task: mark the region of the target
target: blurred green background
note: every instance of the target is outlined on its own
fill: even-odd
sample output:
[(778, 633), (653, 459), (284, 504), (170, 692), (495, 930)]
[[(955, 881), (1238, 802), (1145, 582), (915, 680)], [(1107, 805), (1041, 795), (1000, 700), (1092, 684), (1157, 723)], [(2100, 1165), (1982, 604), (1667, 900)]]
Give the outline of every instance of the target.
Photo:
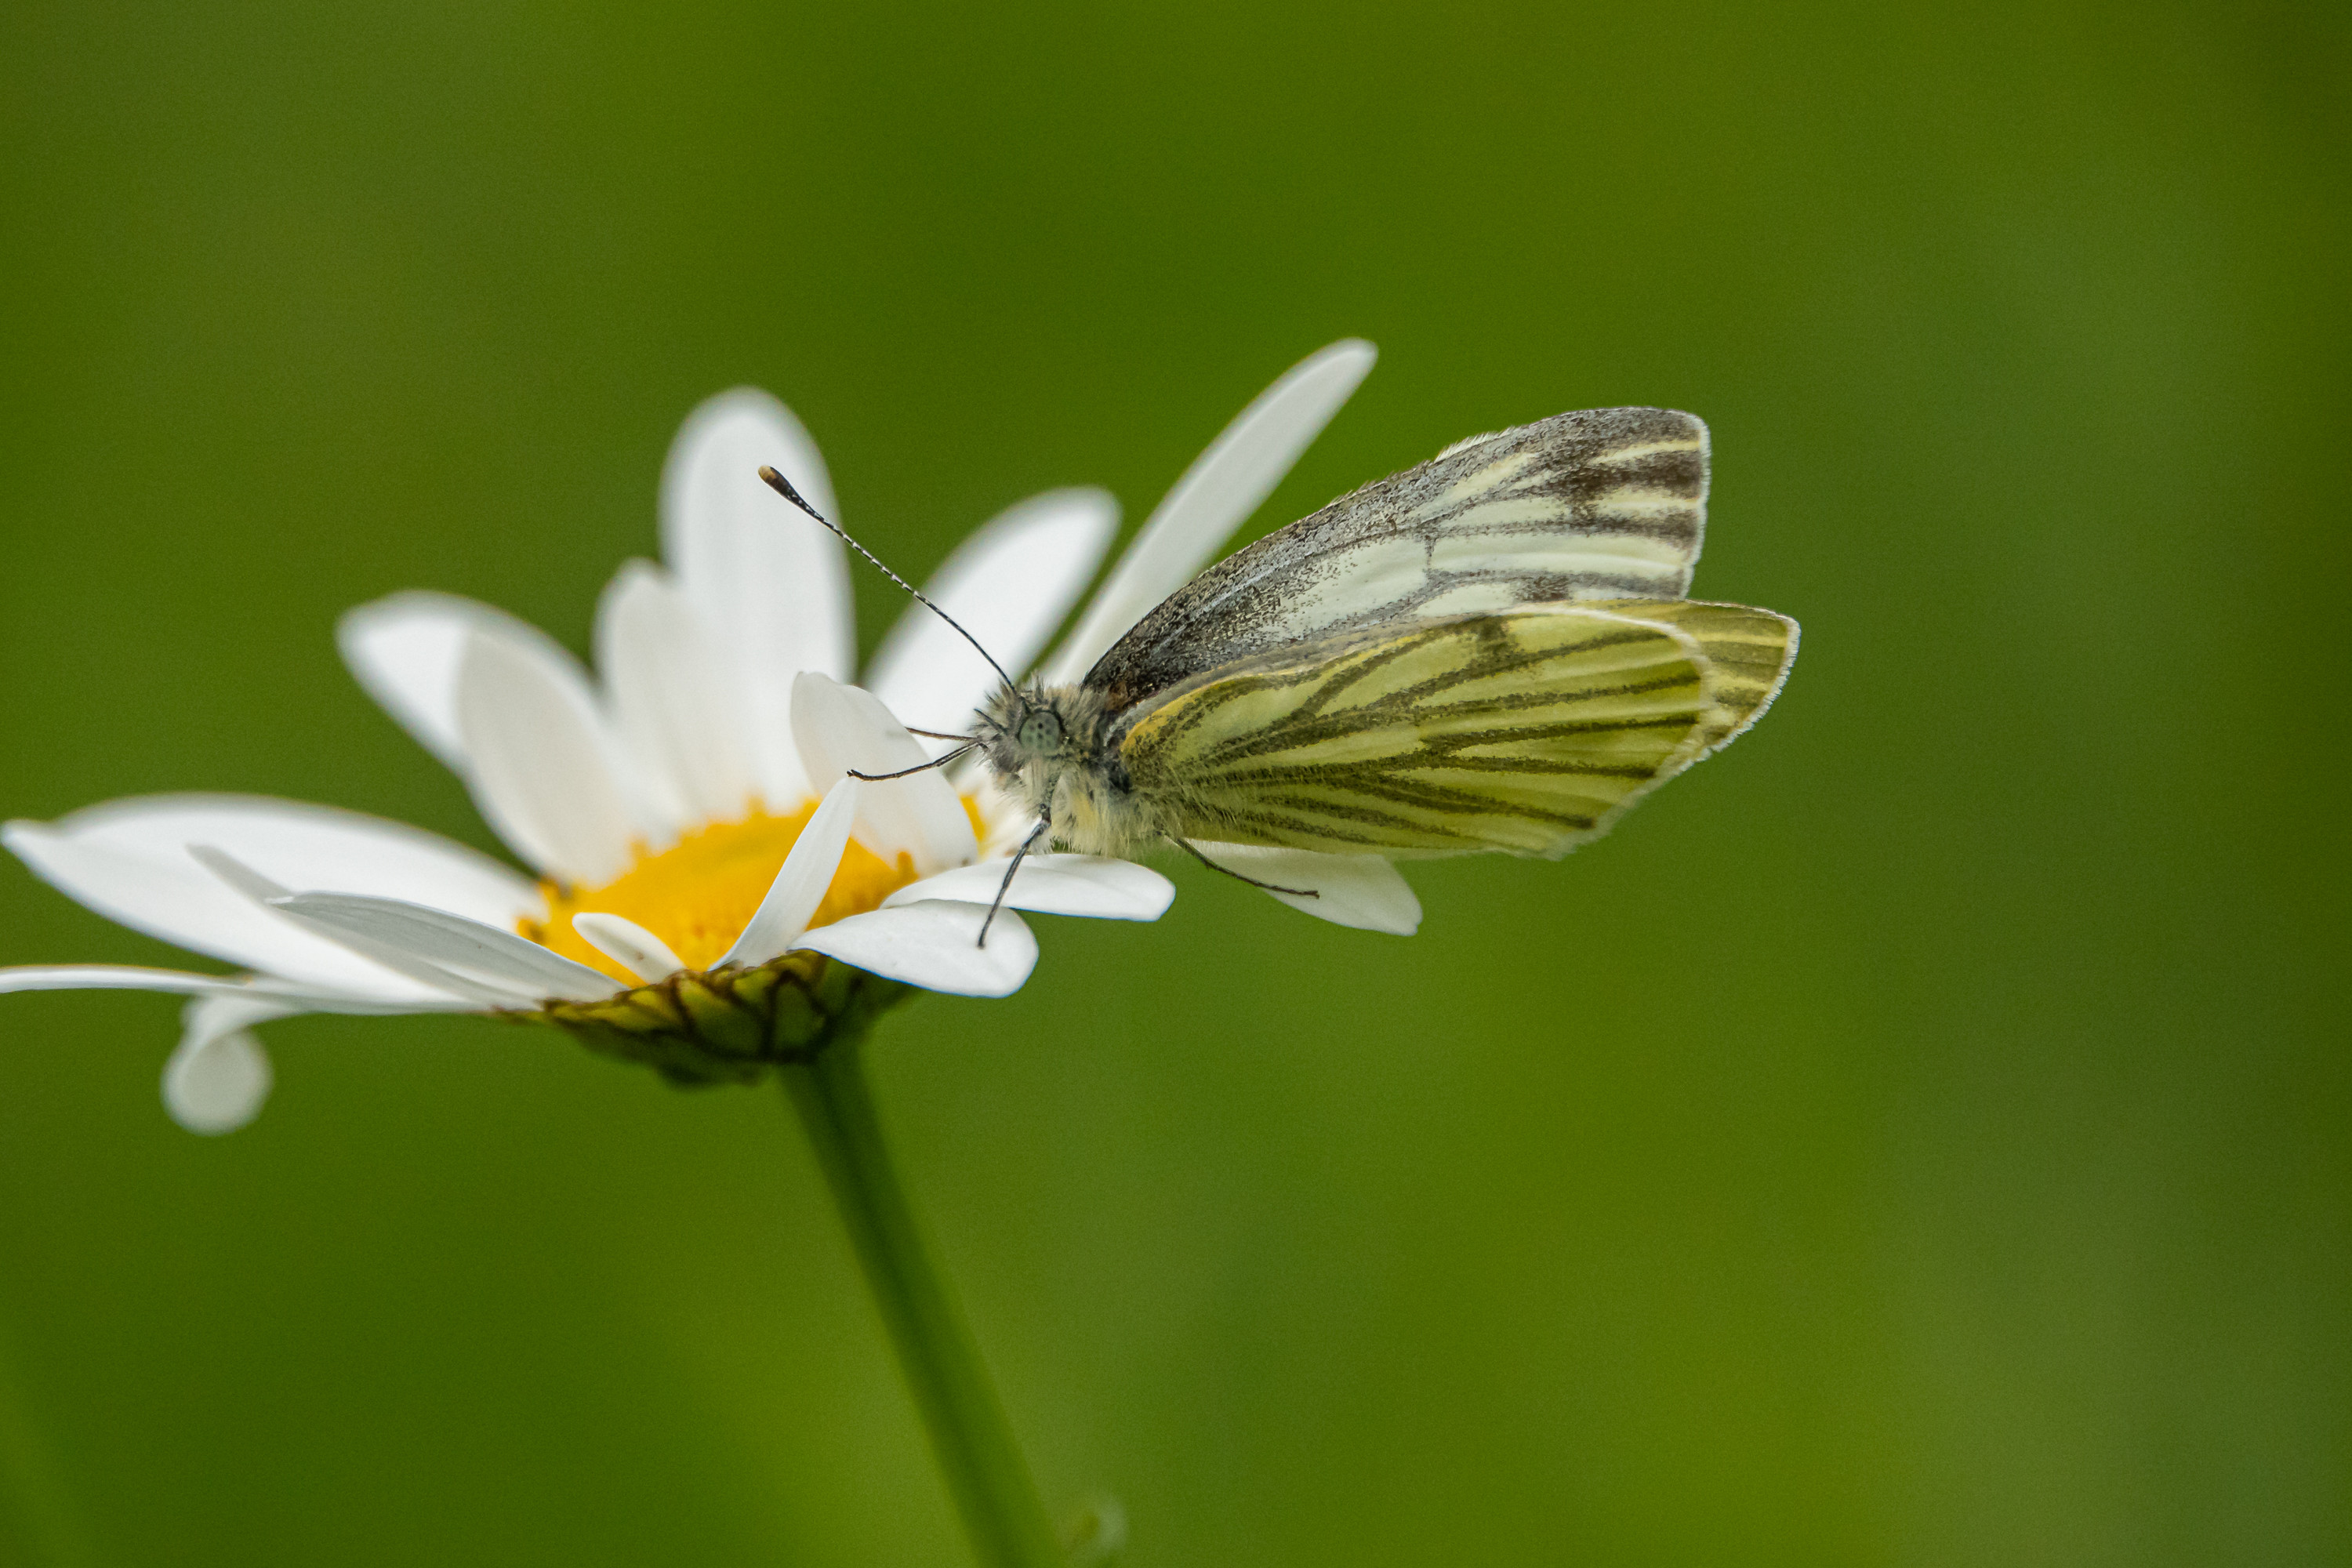
[[(596, 590), (625, 554), (652, 552), (658, 462), (699, 397), (749, 381), (792, 402), (826, 449), (850, 523), (910, 572), (1022, 494), (1097, 481), (1140, 517), (1226, 417), (1306, 351), (1360, 332), (1384, 359), (1253, 531), (1474, 432), (1601, 403), (1670, 403), (1711, 420), (1718, 461), (1702, 592), (1798, 615), (1806, 647), (1787, 698), (1756, 733), (1563, 865), (1469, 861), (1414, 869), (1429, 918), (1410, 942), (1333, 929), (1188, 868), (1159, 929), (1044, 921), (1045, 963), (1013, 1001), (923, 1000), (885, 1026), (877, 1069), (906, 1162), (1050, 1497), (1123, 1499), (1134, 1564), (2298, 1564), (2352, 1563), (2352, 1076), (2346, 1064), (2346, 478), (2352, 39), (2341, 7), (2122, 5), (841, 8), (260, 4), (174, 8), (52, 0), (0, 12), (0, 812), (42, 818), (126, 793), (215, 787), (341, 802), (488, 845), (461, 790), (360, 695), (329, 641), (342, 607), (408, 585), (486, 597), (583, 647)], [(0, 998), (0, 1561), (45, 1564), (958, 1563), (965, 1551), (796, 1127), (773, 1092), (678, 1093), (552, 1037), (476, 1020), (301, 1020), (271, 1028), (278, 1093), (250, 1131), (197, 1140), (156, 1105), (177, 1005), (151, 995)], [(50, 891), (0, 866), (0, 961), (176, 961)], [(899, 606), (857, 578), (868, 647)]]

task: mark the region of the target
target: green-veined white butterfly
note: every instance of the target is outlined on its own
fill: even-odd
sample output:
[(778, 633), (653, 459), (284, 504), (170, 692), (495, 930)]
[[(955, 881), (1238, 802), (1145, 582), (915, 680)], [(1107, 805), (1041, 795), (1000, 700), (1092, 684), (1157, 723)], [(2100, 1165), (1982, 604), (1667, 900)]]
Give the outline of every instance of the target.
[[(1426, 463), (1360, 489), (1204, 570), (1130, 627), (1076, 682), (1017, 684), (1007, 673), (956, 753), (973, 749), (1034, 823), (1008, 869), (1041, 842), (1109, 856), (1168, 843), (1290, 901), (1318, 898), (1318, 889), (1259, 880), (1202, 851), (1200, 843), (1395, 859), (1495, 851), (1555, 858), (1601, 834), (1648, 791), (1728, 742), (1758, 719), (1783, 684), (1798, 645), (1797, 623), (1770, 611), (1685, 597), (1703, 537), (1709, 438), (1701, 420), (1675, 410), (1630, 407), (1573, 412), (1457, 444)], [(772, 468), (761, 471), (771, 486), (824, 522)]]

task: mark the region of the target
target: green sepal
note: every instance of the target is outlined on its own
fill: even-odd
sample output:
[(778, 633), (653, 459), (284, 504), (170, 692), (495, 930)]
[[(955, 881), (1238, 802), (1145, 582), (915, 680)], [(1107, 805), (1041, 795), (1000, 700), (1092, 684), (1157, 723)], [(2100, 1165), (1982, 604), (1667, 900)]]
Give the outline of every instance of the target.
[(878, 1015), (911, 994), (914, 988), (849, 967), (814, 952), (796, 952), (758, 967), (688, 973), (591, 1003), (552, 1003), (540, 1010), (505, 1015), (519, 1020), (550, 1024), (567, 1032), (593, 1052), (649, 1066), (677, 1086), (758, 1083), (785, 1063), (808, 1060), (836, 1038), (863, 1033)]

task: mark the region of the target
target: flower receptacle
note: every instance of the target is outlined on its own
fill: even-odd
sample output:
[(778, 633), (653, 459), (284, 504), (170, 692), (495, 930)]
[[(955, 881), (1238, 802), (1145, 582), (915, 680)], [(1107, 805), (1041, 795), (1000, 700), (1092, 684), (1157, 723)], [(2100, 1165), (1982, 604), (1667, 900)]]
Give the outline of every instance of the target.
[(877, 1016), (912, 993), (913, 987), (869, 973), (812, 952), (800, 951), (755, 968), (726, 968), (706, 973), (688, 972), (595, 1002), (553, 1002), (540, 1010), (502, 1015), (520, 1021), (548, 1023), (571, 1035), (593, 1052), (650, 1066), (675, 1085), (688, 1086), (758, 1083), (782, 1064), (810, 1059), (839, 1037), (862, 1034)]

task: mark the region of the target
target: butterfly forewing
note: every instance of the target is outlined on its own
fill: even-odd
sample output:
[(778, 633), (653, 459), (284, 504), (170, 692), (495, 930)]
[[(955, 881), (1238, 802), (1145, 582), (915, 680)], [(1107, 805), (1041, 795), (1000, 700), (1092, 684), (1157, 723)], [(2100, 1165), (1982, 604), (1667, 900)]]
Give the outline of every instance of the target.
[(1363, 488), (1211, 567), (1139, 623), (1105, 655), (1087, 679), (1115, 712), (1234, 660), (1401, 620), (1502, 614), (1531, 603), (1633, 598), (1677, 600), (1686, 590), (1701, 542), (1707, 478), (1707, 437), (1704, 423), (1687, 414), (1648, 407), (1578, 411), (1458, 445), (1428, 463)]
[(1667, 623), (1579, 606), (1551, 605), (1320, 640), (1214, 671), (1170, 694), (1133, 719), (1118, 746), (1132, 788), (1178, 822), (1183, 836), (1314, 850), (1425, 857), (1493, 850), (1553, 857), (1598, 834), (1640, 795), (1690, 763), (1734, 725), (1699, 637)]

